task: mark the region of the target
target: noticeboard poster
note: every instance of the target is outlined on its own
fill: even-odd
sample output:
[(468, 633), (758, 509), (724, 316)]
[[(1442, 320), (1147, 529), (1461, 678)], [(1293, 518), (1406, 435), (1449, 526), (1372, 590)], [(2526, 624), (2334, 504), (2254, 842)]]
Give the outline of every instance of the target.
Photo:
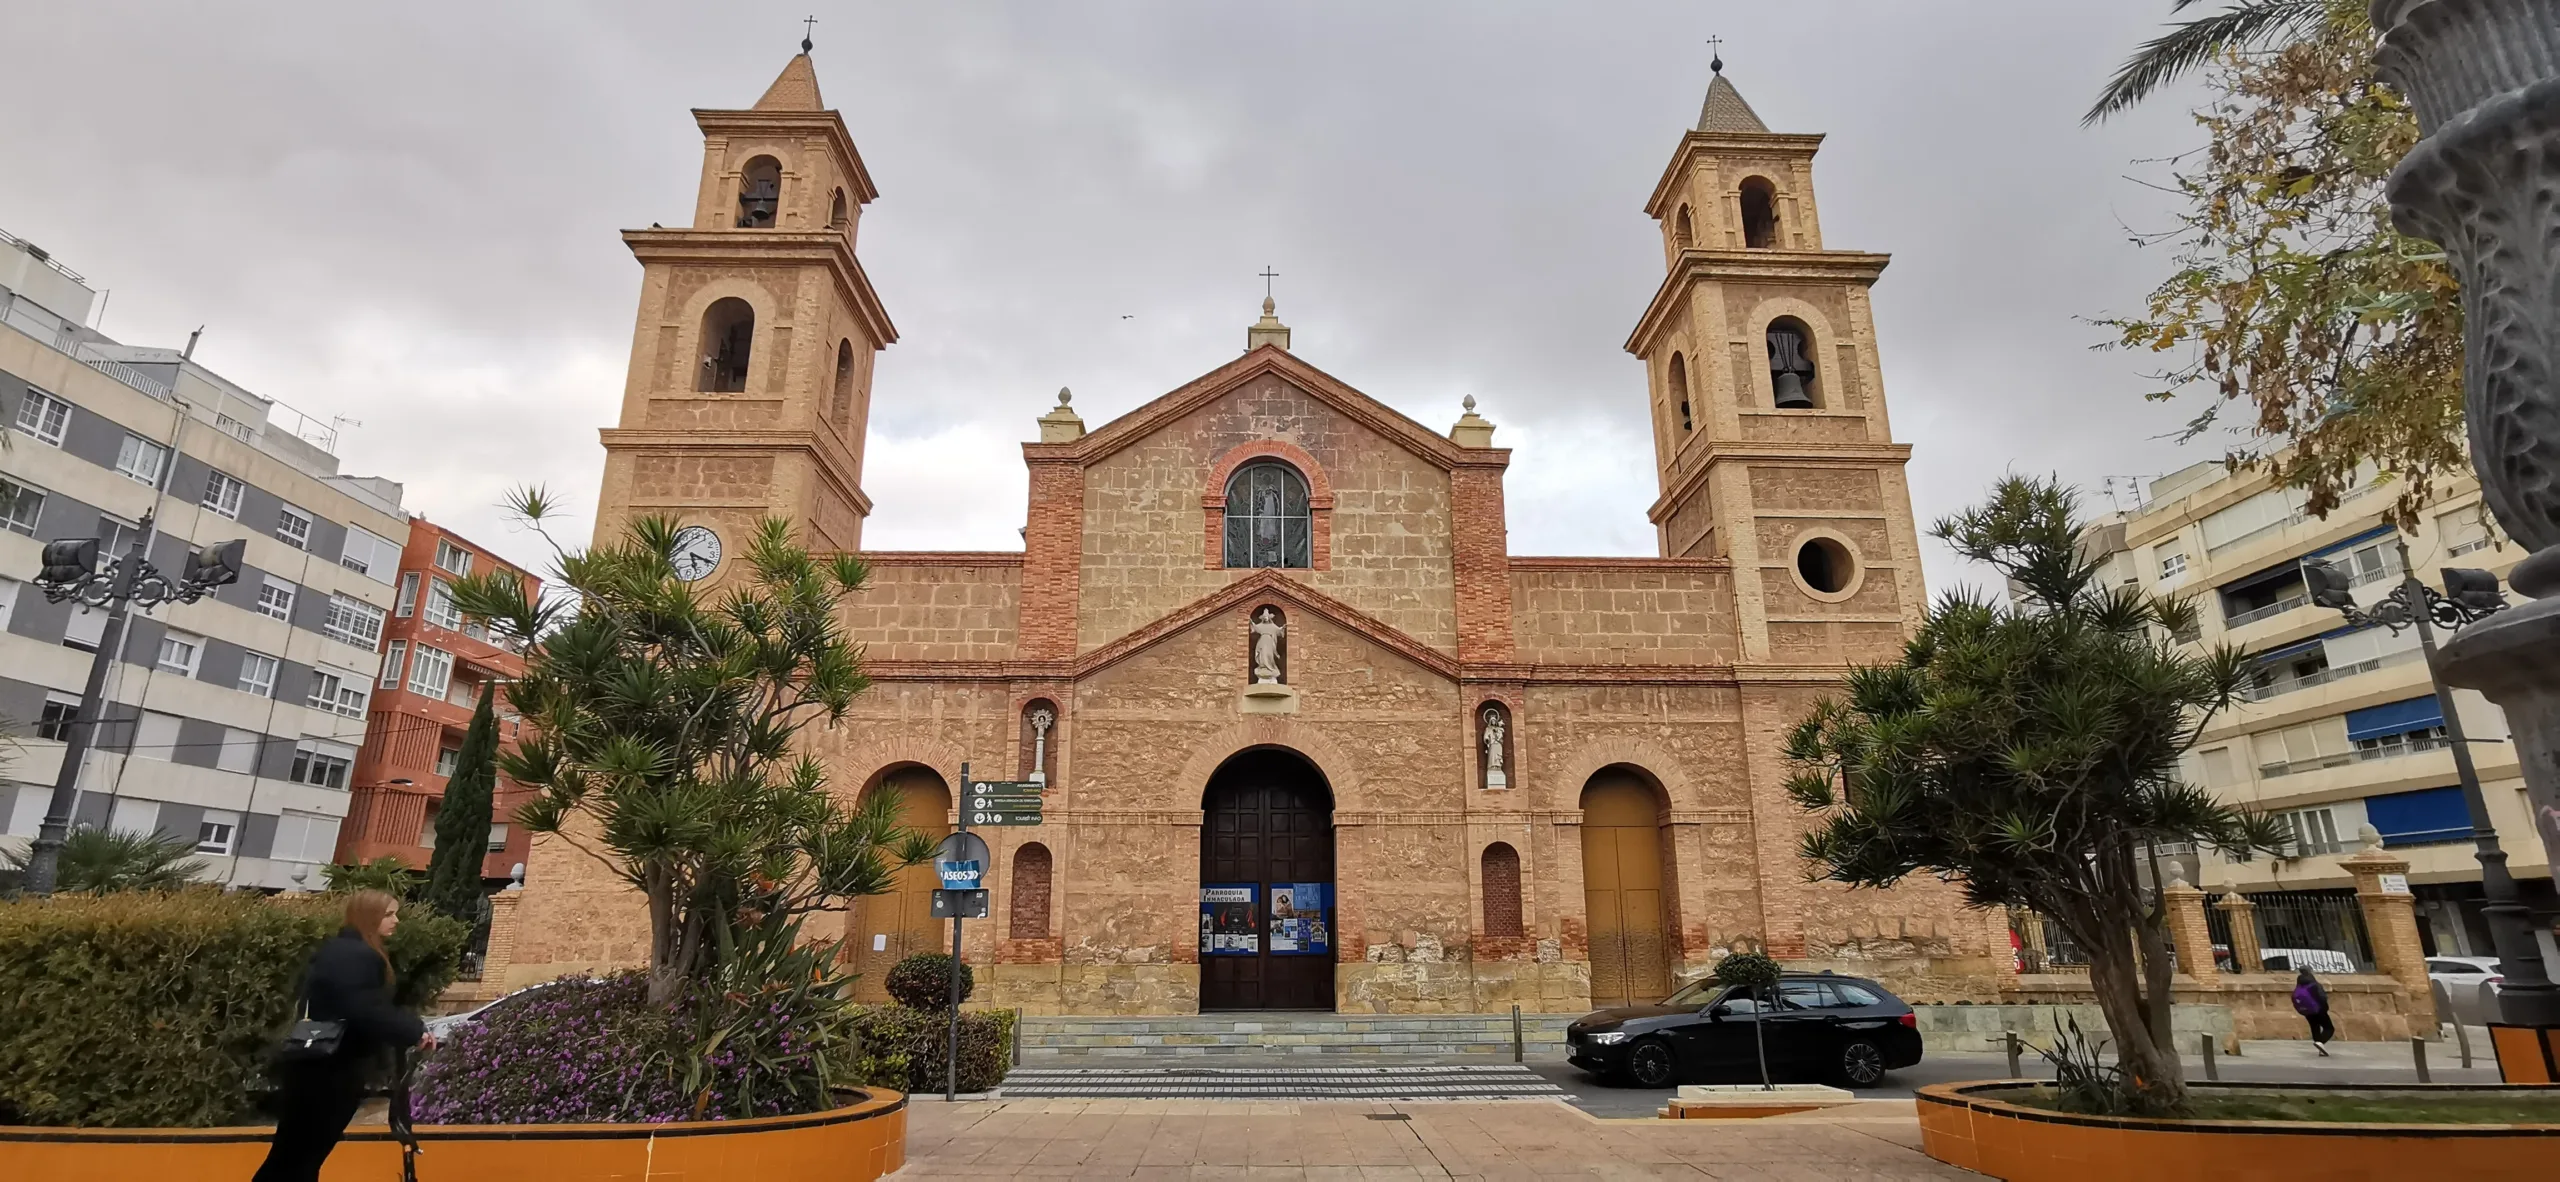
[(1258, 901), (1259, 885), (1250, 883), (1203, 884), (1200, 894), (1200, 954), (1205, 955), (1252, 955), (1261, 952)]
[(1330, 891), (1329, 883), (1276, 883), (1271, 886), (1270, 952), (1276, 955), (1317, 955), (1330, 953), (1330, 936), (1327, 916)]

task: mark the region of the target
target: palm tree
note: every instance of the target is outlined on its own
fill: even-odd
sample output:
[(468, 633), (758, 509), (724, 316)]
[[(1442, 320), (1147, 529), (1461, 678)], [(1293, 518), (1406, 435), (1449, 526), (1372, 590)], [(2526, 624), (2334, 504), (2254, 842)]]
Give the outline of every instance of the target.
[[(2167, 33), (2145, 44), (2122, 66), (2082, 120), (2085, 125), (2097, 123), (2136, 104), (2184, 74), (2226, 52), (2296, 40), (2329, 18), (2334, 10), (2360, 8), (2363, 0), (2235, 0), (2232, 6), (2219, 13), (2176, 25)], [(2174, 0), (2172, 12), (2183, 12), (2200, 0)]]
[[(190, 841), (160, 833), (135, 834), (83, 826), (71, 832), (59, 854), (57, 888), (62, 891), (104, 894), (121, 891), (168, 891), (187, 886), (204, 865), (191, 856), (195, 849)], [(24, 857), (10, 857), (10, 868), (24, 870)]]

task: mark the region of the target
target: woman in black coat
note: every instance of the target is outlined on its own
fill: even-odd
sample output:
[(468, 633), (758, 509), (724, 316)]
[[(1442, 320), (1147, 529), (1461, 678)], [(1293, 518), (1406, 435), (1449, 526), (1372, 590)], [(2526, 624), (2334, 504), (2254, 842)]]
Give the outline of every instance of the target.
[(316, 1182), (323, 1164), (361, 1104), (369, 1072), (383, 1051), (428, 1044), (422, 1020), (392, 1004), (393, 973), (383, 943), (398, 925), (399, 900), (381, 891), (358, 891), (347, 897), (344, 927), (315, 953), (304, 977), (310, 1019), (345, 1023), (345, 1032), (337, 1053), (327, 1059), (279, 1064), (279, 1119), (268, 1156), (252, 1182)]

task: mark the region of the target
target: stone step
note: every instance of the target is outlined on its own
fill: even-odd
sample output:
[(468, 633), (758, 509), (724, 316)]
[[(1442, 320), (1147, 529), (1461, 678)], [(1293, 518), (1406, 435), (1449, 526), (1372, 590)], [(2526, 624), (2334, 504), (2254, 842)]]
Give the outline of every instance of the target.
[(1409, 1066), (1106, 1068), (1018, 1068), (1010, 1072), (998, 1092), (1000, 1096), (1117, 1099), (1158, 1098), (1257, 1100), (1364, 1100), (1379, 1101), (1561, 1099), (1566, 1092), (1524, 1066)]
[[(1019, 1035), (1025, 1061), (1036, 1058), (1269, 1055), (1446, 1056), (1508, 1055), (1514, 1047), (1511, 1015), (1312, 1015), (1024, 1016)], [(1562, 1047), (1564, 1030), (1572, 1015), (1522, 1016), (1519, 1032), (1523, 1049), (1549, 1053)]]

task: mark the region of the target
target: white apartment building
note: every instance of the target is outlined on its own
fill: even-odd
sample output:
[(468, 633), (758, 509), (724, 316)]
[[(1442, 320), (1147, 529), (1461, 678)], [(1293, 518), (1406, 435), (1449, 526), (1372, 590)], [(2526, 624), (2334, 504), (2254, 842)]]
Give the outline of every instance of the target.
[(379, 664), (377, 652), (408, 528), (397, 483), (339, 474), (330, 430), (226, 380), (171, 349), (124, 346), (85, 326), (96, 297), (86, 282), (35, 247), (0, 233), (0, 503), (0, 707), (17, 747), (0, 755), (0, 815), (13, 853), (38, 832), (64, 752), (63, 739), (105, 625), (105, 612), (48, 601), (34, 579), (43, 540), (97, 536), (104, 554), (123, 555), (146, 510), (158, 518), (149, 560), (174, 578), (191, 547), (246, 538), (243, 577), (202, 600), (135, 612), (107, 685), (107, 708), (80, 777), (75, 824), (172, 834), (193, 844), (208, 879), (270, 889), (318, 888), (335, 846)]
[[(2273, 487), (2262, 472), (2231, 473), (2209, 461), (2157, 479), (2138, 508), (2097, 521), (2084, 535), (2092, 554), (2105, 556), (2107, 580), (2189, 598), (2199, 609), (2197, 644), (2237, 644), (2255, 656), (2256, 677), (2244, 703), (2216, 718), (2191, 756), (2186, 777), (2228, 800), (2279, 814), (2296, 834), (2290, 855), (2233, 860), (2208, 851), (2179, 851), (2180, 870), (2205, 891), (2239, 891), (2264, 904), (2344, 895), (2353, 882), (2337, 863), (2360, 848), (2359, 834), (2370, 825), (2386, 848), (2407, 860), (2428, 955), (2491, 955), (2470, 819), (2416, 631), (2350, 627), (2340, 612), (2311, 604), (2302, 571), (2305, 560), (2322, 560), (2352, 575), (2357, 605), (2369, 609), (2393, 589), (2403, 573), (2385, 513), (2394, 497), (2388, 484), (2365, 483), (2325, 519), (2308, 516), (2300, 491)], [(2457, 690), (2454, 696), (2499, 837), (2546, 944), (2559, 903), (2528, 807), (2504, 712), (2473, 691)], [(2525, 552), (2507, 542), (2484, 512), (2476, 484), (2466, 482), (2428, 511), (2406, 546), (2422, 581), (2441, 593), (2444, 567), (2487, 569), (2503, 578)]]

